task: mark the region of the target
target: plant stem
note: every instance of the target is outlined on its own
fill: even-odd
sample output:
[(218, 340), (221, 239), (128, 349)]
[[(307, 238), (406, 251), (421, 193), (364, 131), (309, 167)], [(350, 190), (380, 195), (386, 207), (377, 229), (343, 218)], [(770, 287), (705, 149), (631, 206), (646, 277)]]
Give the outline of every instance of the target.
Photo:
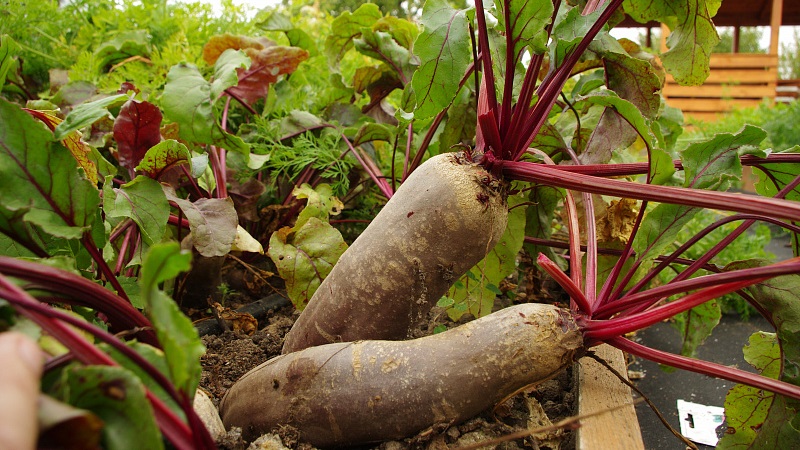
[(551, 276), (565, 290), (572, 300), (576, 303), (578, 310), (588, 315), (591, 311), (591, 306), (580, 287), (553, 262), (545, 255), (540, 253), (537, 258), (537, 264)]
[(103, 258), (90, 234), (86, 232), (81, 239), (85, 247), (107, 280), (109, 282), (120, 297), (129, 302), (129, 298), (111, 269)]
[(621, 337), (615, 337), (606, 340), (607, 343), (628, 353), (659, 363), (717, 378), (723, 379), (769, 391), (796, 399), (800, 399), (800, 387), (781, 381), (719, 364), (681, 356), (650, 348)]
[(800, 220), (800, 203), (750, 195), (704, 190), (699, 190), (670, 186), (652, 185), (608, 179), (560, 170), (551, 166), (520, 161), (508, 161), (503, 166), (503, 175), (510, 179), (535, 182), (552, 186), (598, 194), (698, 207), (772, 216), (795, 221)]
[(134, 329), (140, 330), (135, 337), (140, 341), (160, 348), (151, 323), (146, 317), (128, 302), (119, 297), (109, 290), (87, 279), (75, 274), (58, 269), (27, 261), (0, 256), (0, 273), (21, 279), (34, 284), (36, 288), (55, 293), (70, 298), (66, 302), (88, 307), (102, 313), (108, 317), (112, 331), (119, 332)]
[(782, 262), (765, 266), (706, 275), (690, 279), (676, 281), (635, 294), (629, 294), (617, 300), (602, 306), (595, 311), (593, 318), (600, 319), (605, 318), (634, 306), (647, 307), (661, 300), (680, 293), (730, 283), (736, 281), (741, 281), (757, 279), (795, 273), (800, 269), (800, 259), (796, 258)]

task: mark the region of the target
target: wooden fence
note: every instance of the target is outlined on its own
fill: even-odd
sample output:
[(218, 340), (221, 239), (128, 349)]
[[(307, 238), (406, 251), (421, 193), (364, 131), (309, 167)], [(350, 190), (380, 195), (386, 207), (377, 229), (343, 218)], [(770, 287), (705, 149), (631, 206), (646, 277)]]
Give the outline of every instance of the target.
[(663, 91), (669, 105), (679, 108), (689, 117), (701, 120), (714, 120), (720, 114), (737, 107), (747, 107), (756, 106), (766, 98), (771, 101), (775, 100), (778, 75), (778, 56), (767, 54), (720, 53), (711, 55), (710, 64), (711, 72), (704, 84), (699, 86), (679, 86), (669, 74)]
[(789, 79), (787, 80), (778, 80), (777, 85), (777, 94), (776, 101), (786, 103), (797, 100), (800, 96), (800, 79)]

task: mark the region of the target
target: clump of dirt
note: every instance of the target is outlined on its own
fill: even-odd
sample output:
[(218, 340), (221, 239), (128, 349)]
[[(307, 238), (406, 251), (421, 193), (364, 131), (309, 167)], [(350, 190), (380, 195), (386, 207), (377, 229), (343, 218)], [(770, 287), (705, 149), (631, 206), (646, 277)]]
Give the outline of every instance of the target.
[(248, 371), (271, 358), (280, 354), (284, 337), (291, 327), (295, 319), (293, 307), (288, 307), (274, 312), (264, 320), (267, 324), (251, 335), (227, 331), (219, 335), (204, 336), (202, 340), (206, 348), (206, 352), (201, 359), (203, 369), (200, 382), (200, 386), (209, 394), (216, 406), (232, 384)]
[[(527, 429), (539, 427), (548, 421), (554, 422), (575, 414), (576, 408), (572, 371), (568, 370), (559, 375), (511, 398), (502, 404), (462, 424), (430, 428), (402, 441), (391, 441), (363, 449), (371, 448), (379, 450), (443, 450), (481, 443)], [(203, 370), (200, 384), (217, 406), (229, 388), (246, 372), (280, 353), (284, 337), (297, 317), (291, 306), (270, 313), (260, 324), (259, 330), (251, 335), (229, 331), (216, 335), (202, 337), (208, 350), (202, 359)], [(510, 450), (529, 448), (570, 450), (575, 447), (571, 432), (559, 430), (550, 433), (493, 444), (487, 448)], [(457, 323), (450, 321), (440, 308), (434, 308), (429, 317), (429, 321), (421, 326), (416, 334), (423, 335), (431, 334), (438, 325), (450, 328), (470, 319), (465, 317)], [(299, 440), (297, 431), (288, 426), (274, 431), (281, 439), (286, 447), (297, 450), (309, 450), (313, 448)], [(235, 428), (218, 444), (222, 449), (239, 450), (245, 449), (249, 443), (243, 441), (239, 432)]]

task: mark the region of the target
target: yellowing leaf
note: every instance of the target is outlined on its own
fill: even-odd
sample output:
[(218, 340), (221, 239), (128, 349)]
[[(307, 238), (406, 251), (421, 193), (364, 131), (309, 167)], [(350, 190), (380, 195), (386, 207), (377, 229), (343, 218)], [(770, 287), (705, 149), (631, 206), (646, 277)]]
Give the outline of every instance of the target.
[(633, 228), (638, 212), (638, 203), (632, 199), (624, 198), (619, 200), (612, 200), (608, 207), (604, 216), (599, 218), (597, 224), (597, 237), (599, 242), (615, 242), (625, 244), (632, 232)]
[[(83, 168), (87, 178), (93, 185), (97, 185), (98, 181), (98, 170), (96, 165), (91, 158), (91, 147), (81, 140), (81, 133), (77, 131), (73, 131), (60, 141), (70, 152), (76, 160), (81, 168)], [(31, 115), (44, 123), (53, 131), (57, 125), (64, 120), (48, 112), (26, 109)]]
[(237, 225), (237, 229), (235, 238), (231, 248), (232, 251), (243, 251), (264, 254), (264, 249), (260, 242), (254, 238), (243, 228)]
[(325, 277), (329, 274), (333, 267), (347, 247), (340, 233), (328, 223), (315, 217), (310, 217), (304, 224), (297, 229), (285, 227), (273, 233), (269, 245), (269, 256), (275, 263), (280, 275), (286, 282), (287, 293), (295, 307), (302, 310)]
[(274, 45), (273, 42), (265, 38), (253, 38), (245, 36), (227, 34), (212, 36), (203, 48), (203, 58), (205, 62), (211, 66), (215, 64), (217, 60), (225, 50), (231, 49), (240, 50), (249, 48), (253, 48), (259, 50)]

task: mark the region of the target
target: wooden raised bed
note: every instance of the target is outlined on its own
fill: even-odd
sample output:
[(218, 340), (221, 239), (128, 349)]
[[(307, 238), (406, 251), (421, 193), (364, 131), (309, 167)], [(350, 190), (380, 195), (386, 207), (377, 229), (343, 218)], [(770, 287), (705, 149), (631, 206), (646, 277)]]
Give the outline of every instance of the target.
[[(644, 450), (640, 427), (632, 400), (631, 390), (606, 368), (599, 363), (589, 358), (582, 358), (577, 366), (577, 379), (579, 388), (578, 401), (578, 415), (584, 415), (616, 408), (612, 411), (590, 417), (582, 421), (577, 431), (576, 448), (580, 450), (601, 450), (605, 449), (626, 450)], [(623, 352), (605, 344), (595, 348), (595, 353), (618, 372), (626, 376), (627, 369)]]

